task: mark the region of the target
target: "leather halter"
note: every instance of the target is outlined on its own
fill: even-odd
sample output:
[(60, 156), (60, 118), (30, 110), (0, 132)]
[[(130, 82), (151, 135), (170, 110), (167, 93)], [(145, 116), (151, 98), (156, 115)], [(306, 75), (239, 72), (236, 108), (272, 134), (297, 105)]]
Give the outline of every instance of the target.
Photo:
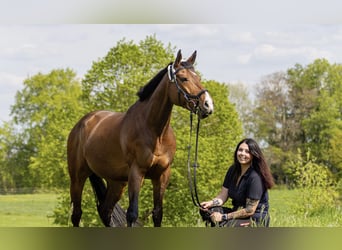
[(196, 114), (198, 110), (199, 100), (202, 94), (206, 93), (204, 92), (209, 92), (205, 89), (201, 90), (197, 95), (193, 95), (184, 90), (179, 84), (177, 80), (177, 74), (180, 70), (184, 69), (188, 69), (191, 67), (189, 66), (182, 66), (175, 70), (174, 65), (175, 64), (170, 64), (167, 71), (169, 79), (171, 82), (175, 83), (176, 86), (178, 91), (178, 99), (180, 99), (180, 94), (183, 94), (184, 97), (187, 102), (187, 106), (192, 112)]
[(198, 207), (202, 208), (198, 196), (197, 186), (196, 171), (199, 166), (197, 159), (198, 157), (198, 142), (200, 123), (200, 118), (198, 117), (196, 133), (195, 153), (193, 167), (193, 174), (190, 166), (191, 165), (190, 160), (191, 156), (191, 142), (193, 123), (193, 113), (196, 114), (198, 110), (199, 99), (203, 93), (208, 92), (206, 89), (201, 90), (197, 95), (190, 94), (180, 87), (177, 80), (177, 72), (183, 69), (188, 69), (192, 66), (182, 66), (175, 70), (173, 64), (170, 64), (167, 69), (169, 80), (175, 84), (178, 90), (178, 99), (180, 99), (180, 94), (182, 94), (187, 102), (187, 105), (191, 111), (190, 114), (190, 136), (188, 148), (188, 156), (187, 165), (188, 175), (189, 187), (193, 204)]

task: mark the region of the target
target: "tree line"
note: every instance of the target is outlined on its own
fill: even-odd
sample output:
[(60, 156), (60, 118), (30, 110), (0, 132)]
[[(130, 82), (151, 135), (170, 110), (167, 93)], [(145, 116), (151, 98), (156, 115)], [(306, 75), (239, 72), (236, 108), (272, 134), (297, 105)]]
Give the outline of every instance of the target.
[(258, 86), (254, 108), (251, 111), (250, 116), (253, 116), (254, 125), (252, 129), (255, 136), (258, 140), (264, 142), (268, 157), (271, 162), (274, 173), (277, 179), (278, 183), (286, 183), (291, 181), (290, 176), (287, 175), (288, 163), (296, 157), (299, 150), (304, 157), (308, 152), (314, 157), (317, 164), (327, 167), (335, 180), (339, 180), (342, 175), (341, 147), (342, 123), (342, 65), (338, 64), (331, 64), (325, 59), (318, 59), (313, 62), (305, 66), (297, 64), (285, 72), (276, 72), (265, 77)]
[[(208, 89), (215, 102), (215, 110), (212, 116), (202, 121), (199, 142), (199, 168), (197, 174), (200, 199), (206, 199), (217, 193), (222, 183), (225, 172), (233, 160), (233, 154), (237, 142), (245, 136), (253, 136), (262, 146), (278, 184), (284, 184), (298, 186), (298, 161), (292, 161), (302, 155), (302, 166), (313, 160), (318, 169), (325, 169), (329, 180), (337, 181), (341, 174), (342, 166), (340, 150), (342, 103), (342, 66), (330, 63), (324, 59), (319, 59), (306, 66), (296, 65), (285, 72), (277, 72), (264, 77), (256, 88), (254, 101), (249, 98), (250, 89), (241, 84), (220, 83), (214, 80), (202, 80), (203, 85)], [(78, 79), (76, 73), (71, 69), (53, 69), (48, 74), (39, 73), (25, 80), (23, 89), (17, 92), (14, 103), (11, 108), (11, 120), (4, 123), (0, 128), (0, 189), (2, 193), (16, 192), (20, 190), (55, 189), (60, 192), (60, 199), (55, 211), (56, 224), (68, 224), (69, 199), (68, 194), (69, 181), (66, 162), (66, 139), (72, 127), (83, 115), (91, 111), (102, 109), (124, 112), (137, 100), (136, 92), (160, 70), (173, 60), (176, 50), (171, 44), (163, 44), (154, 36), (148, 36), (138, 43), (123, 39), (110, 49), (106, 56), (94, 62), (82, 80)], [(168, 225), (192, 225), (199, 211), (193, 205), (189, 194), (186, 165), (189, 140), (189, 112), (176, 106), (173, 110), (171, 122), (177, 136), (177, 152), (173, 163), (170, 184), (165, 195), (165, 209), (164, 222)], [(150, 182), (146, 180), (140, 196), (141, 218), (146, 224), (151, 221), (152, 193)], [(87, 204), (83, 216), (83, 224), (88, 225), (98, 225), (99, 221), (96, 215), (95, 203), (89, 186), (84, 195)], [(127, 205), (127, 196), (119, 204)], [(313, 157), (307, 159), (308, 151)]]

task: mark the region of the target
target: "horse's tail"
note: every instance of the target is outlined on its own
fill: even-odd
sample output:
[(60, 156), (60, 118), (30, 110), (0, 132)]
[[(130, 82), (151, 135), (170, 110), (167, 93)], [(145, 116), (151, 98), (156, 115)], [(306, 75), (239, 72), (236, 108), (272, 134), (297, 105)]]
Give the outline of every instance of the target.
[[(90, 181), (95, 194), (97, 208), (100, 215), (100, 205), (105, 201), (105, 197), (107, 189), (105, 183), (102, 178), (93, 173), (93, 174), (88, 177)], [(125, 227), (126, 223), (126, 213), (122, 207), (117, 203), (116, 203), (113, 209), (111, 216), (111, 226), (120, 227)], [(142, 223), (138, 222), (138, 226), (142, 225)]]
[(106, 184), (105, 186), (104, 180), (95, 174), (94, 173), (89, 176), (90, 183), (91, 181), (91, 185), (95, 194), (97, 208), (99, 209), (100, 204), (101, 204), (104, 202), (107, 189)]

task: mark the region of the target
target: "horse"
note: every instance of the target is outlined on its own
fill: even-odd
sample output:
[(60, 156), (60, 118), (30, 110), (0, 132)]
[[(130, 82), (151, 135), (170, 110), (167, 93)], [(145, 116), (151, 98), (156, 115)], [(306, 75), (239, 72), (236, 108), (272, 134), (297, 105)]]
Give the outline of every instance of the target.
[(114, 112), (103, 110), (90, 112), (81, 118), (72, 129), (68, 137), (67, 146), (67, 160), (70, 179), (70, 193), (72, 208), (71, 220), (74, 227), (78, 227), (80, 222), (82, 213), (81, 204), (82, 193), (85, 182), (89, 177), (97, 202), (97, 210), (105, 227), (114, 226), (111, 217), (112, 210), (122, 195), (124, 190), (128, 185), (128, 193), (129, 203), (126, 215), (127, 227), (133, 227), (138, 217), (138, 197), (144, 179), (151, 179), (153, 190), (153, 205), (152, 216), (154, 227), (161, 227), (163, 212), (163, 196), (169, 182), (170, 172), (170, 167), (176, 151), (176, 140), (175, 135), (170, 125), (171, 113), (174, 105), (180, 106), (198, 115), (199, 119), (204, 119), (213, 113), (213, 101), (207, 90), (202, 86), (199, 75), (194, 71), (194, 64), (197, 54), (196, 50), (187, 60), (183, 60), (181, 50), (178, 50), (175, 61), (169, 64), (137, 92), (139, 99), (125, 112)]

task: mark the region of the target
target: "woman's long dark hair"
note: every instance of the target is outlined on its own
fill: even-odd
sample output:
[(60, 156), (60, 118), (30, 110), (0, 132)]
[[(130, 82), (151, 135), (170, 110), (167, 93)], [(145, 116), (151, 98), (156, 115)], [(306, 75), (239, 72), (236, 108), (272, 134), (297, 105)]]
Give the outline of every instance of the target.
[(239, 148), (242, 143), (246, 143), (248, 145), (250, 154), (253, 156), (252, 163), (252, 165), (255, 170), (261, 177), (263, 181), (265, 188), (269, 189), (273, 187), (274, 185), (274, 181), (269, 167), (265, 160), (264, 156), (259, 146), (255, 140), (250, 138), (246, 138), (239, 142), (237, 146), (234, 154), (233, 175), (236, 180), (241, 173), (241, 166), (239, 162), (237, 157), (237, 153)]

